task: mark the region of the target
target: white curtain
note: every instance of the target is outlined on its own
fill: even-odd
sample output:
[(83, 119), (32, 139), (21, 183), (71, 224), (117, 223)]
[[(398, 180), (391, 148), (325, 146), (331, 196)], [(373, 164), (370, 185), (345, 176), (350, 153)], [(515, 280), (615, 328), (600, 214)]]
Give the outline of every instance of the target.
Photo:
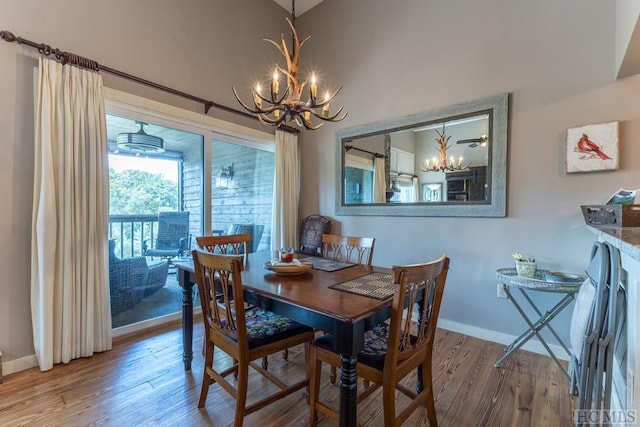
[(419, 181), (417, 177), (412, 177), (413, 192), (413, 199), (411, 199), (415, 202), (419, 202), (421, 200), (420, 197), (420, 192)]
[(40, 58), (39, 89), (36, 111), (35, 158), (31, 261), (31, 304), (34, 345), (39, 366), (42, 371), (51, 369), (55, 363), (66, 363), (75, 358), (90, 356), (95, 352), (110, 350), (112, 343), (108, 272), (107, 233), (108, 227), (108, 155), (102, 79), (99, 74)]
[(299, 161), (298, 138), (296, 134), (277, 129), (275, 133), (275, 167), (273, 213), (271, 244), (271, 250), (277, 250), (283, 247), (290, 247), (297, 248), (298, 242), (298, 223), (299, 183)]
[(386, 203), (386, 190), (385, 167), (385, 158), (380, 158), (376, 157), (374, 160), (374, 203)]

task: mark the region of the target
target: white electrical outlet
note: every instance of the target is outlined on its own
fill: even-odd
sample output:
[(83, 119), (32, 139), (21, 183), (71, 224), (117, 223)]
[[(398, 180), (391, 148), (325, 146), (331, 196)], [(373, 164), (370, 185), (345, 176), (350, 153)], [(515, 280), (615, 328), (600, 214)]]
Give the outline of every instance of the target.
[(505, 289), (505, 285), (501, 283), (498, 283), (497, 286), (497, 297), (500, 298), (507, 298), (507, 295)]

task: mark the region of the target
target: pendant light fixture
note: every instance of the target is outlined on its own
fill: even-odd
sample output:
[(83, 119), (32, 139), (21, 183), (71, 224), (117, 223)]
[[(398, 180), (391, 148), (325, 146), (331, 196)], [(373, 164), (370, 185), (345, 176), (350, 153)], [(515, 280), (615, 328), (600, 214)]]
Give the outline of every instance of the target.
[(123, 150), (138, 153), (161, 153), (165, 152), (163, 139), (159, 137), (147, 134), (144, 130), (144, 126), (149, 124), (139, 121), (134, 122), (140, 126), (139, 132), (133, 133), (120, 133), (117, 137), (117, 148)]
[[(337, 122), (342, 120), (347, 116), (346, 112), (342, 113), (342, 106), (333, 115), (330, 111), (331, 102), (342, 88), (338, 88), (335, 92), (326, 91), (322, 96), (318, 94), (318, 81), (316, 73), (310, 73), (309, 80), (299, 81), (299, 59), (300, 49), (311, 36), (300, 40), (295, 27), (295, 0), (292, 0), (292, 18), (286, 20), (291, 30), (291, 53), (287, 45), (283, 34), (280, 43), (267, 39), (263, 39), (274, 45), (286, 59), (286, 68), (276, 63), (272, 76), (272, 80), (263, 86), (258, 82), (252, 92), (252, 107), (242, 101), (233, 87), (233, 92), (238, 102), (249, 112), (255, 114), (261, 122), (277, 127), (291, 121), (308, 130), (318, 129), (325, 122)], [(280, 76), (284, 76), (284, 89), (280, 89)]]

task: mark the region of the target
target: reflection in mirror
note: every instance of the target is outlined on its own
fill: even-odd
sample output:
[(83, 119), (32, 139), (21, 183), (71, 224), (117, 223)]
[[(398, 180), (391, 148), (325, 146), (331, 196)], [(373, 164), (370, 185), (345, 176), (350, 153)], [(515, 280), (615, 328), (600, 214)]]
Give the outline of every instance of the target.
[(338, 187), (339, 199), (337, 205), (337, 214), (372, 215), (476, 216), (505, 216), (507, 121), (507, 93), (499, 96), (441, 109), (340, 131), (338, 135), (338, 159), (343, 174)]

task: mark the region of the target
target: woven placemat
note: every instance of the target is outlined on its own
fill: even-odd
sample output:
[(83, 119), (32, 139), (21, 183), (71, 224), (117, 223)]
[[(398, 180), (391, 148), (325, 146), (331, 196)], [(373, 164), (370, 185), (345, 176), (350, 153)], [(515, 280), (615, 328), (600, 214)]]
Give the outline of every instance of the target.
[(381, 300), (384, 300), (394, 295), (396, 287), (393, 283), (391, 274), (375, 273), (370, 273), (364, 276), (344, 282), (330, 286), (329, 288), (356, 294)]

